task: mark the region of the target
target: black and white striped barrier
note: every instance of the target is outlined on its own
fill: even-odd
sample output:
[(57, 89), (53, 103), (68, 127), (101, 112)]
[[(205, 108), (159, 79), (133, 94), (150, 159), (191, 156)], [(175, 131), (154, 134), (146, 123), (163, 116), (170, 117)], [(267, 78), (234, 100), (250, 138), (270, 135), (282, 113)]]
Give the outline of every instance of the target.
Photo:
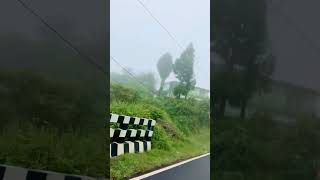
[[(117, 124), (118, 128), (110, 128), (110, 137), (111, 141), (110, 148), (110, 157), (115, 157), (127, 153), (140, 153), (151, 150), (151, 139), (153, 134), (153, 130), (156, 123), (156, 121), (154, 120), (142, 118), (127, 116), (114, 114), (110, 113), (110, 123)], [(145, 127), (146, 125), (146, 129), (136, 129)]]
[(0, 180), (107, 180), (103, 178), (94, 178), (85, 176), (71, 175), (46, 171), (38, 170), (33, 170), (17, 167), (5, 165), (0, 165)]

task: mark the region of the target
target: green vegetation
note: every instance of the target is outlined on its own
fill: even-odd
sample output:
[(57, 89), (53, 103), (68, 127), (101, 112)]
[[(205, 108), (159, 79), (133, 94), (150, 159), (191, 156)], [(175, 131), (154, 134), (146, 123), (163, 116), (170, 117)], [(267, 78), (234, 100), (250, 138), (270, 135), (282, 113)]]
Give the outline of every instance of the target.
[(172, 71), (173, 65), (172, 58), (171, 54), (167, 53), (163, 54), (158, 61), (157, 66), (158, 72), (160, 76), (161, 80), (159, 91), (159, 96), (160, 96), (166, 79), (168, 78)]
[(298, 120), (288, 123), (280, 123), (274, 120), (270, 114), (265, 112), (258, 112), (251, 117), (244, 120), (237, 118), (227, 118), (216, 120), (212, 128), (215, 133), (212, 137), (212, 145), (215, 150), (211, 153), (215, 158), (214, 160), (215, 166), (211, 167), (215, 180), (239, 179), (266, 180), (285, 180), (312, 179), (319, 168), (320, 146), (319, 140), (320, 136), (320, 123), (319, 119), (305, 115), (301, 115)]
[[(106, 149), (105, 138), (105, 111), (102, 107), (106, 104), (104, 99), (95, 95), (100, 94), (82, 86), (74, 81), (60, 81), (42, 77), (40, 73), (32, 73), (28, 71), (18, 71), (0, 70), (0, 112), (1, 116), (0, 121), (0, 163), (5, 164), (30, 168), (54, 171), (65, 173), (77, 174), (98, 177), (106, 177), (106, 160), (107, 162)], [(97, 87), (91, 84), (91, 87)]]
[(181, 95), (185, 96), (186, 99), (188, 94), (192, 88), (193, 90), (196, 83), (196, 81), (194, 77), (194, 58), (195, 54), (194, 53), (195, 51), (191, 42), (188, 47), (184, 50), (180, 56), (175, 62), (173, 66), (173, 73), (174, 71), (176, 77), (179, 81), (179, 85), (175, 87), (173, 92), (176, 97), (180, 99)]
[[(180, 141), (172, 141), (171, 140), (172, 144), (169, 149), (157, 148), (153, 147), (152, 151), (140, 154), (129, 154), (121, 156), (111, 160), (111, 176), (115, 179), (124, 179), (133, 175), (139, 172), (145, 172), (159, 168), (174, 163), (172, 162), (183, 160), (198, 155), (207, 153), (209, 149), (209, 133), (210, 133), (209, 129), (202, 129), (203, 132), (196, 134), (193, 136), (187, 136), (188, 140)], [(155, 139), (152, 141), (156, 141)]]
[(161, 166), (169, 164), (179, 160), (185, 159), (196, 155), (203, 154), (209, 151), (210, 138), (209, 134), (209, 100), (199, 101), (192, 99), (177, 99), (165, 97), (156, 97), (141, 95), (144, 93), (118, 84), (111, 84), (111, 100), (110, 111), (114, 113), (154, 119), (157, 121), (152, 139), (152, 151), (140, 154), (127, 154), (111, 159), (111, 177), (114, 179), (123, 179), (131, 176), (137, 173), (145, 172)]

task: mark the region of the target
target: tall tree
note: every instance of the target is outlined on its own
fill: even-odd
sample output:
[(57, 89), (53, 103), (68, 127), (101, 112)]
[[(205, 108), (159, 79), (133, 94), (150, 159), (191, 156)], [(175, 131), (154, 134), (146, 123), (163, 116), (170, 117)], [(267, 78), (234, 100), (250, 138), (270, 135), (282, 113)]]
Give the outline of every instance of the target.
[(243, 119), (245, 117), (247, 104), (248, 99), (256, 92), (264, 89), (270, 81), (273, 70), (273, 59), (270, 53), (267, 41), (266, 24), (266, 0), (241, 0), (217, 0), (212, 3), (214, 8), (212, 17), (213, 29), (213, 51), (219, 55), (224, 61), (222, 70), (217, 72), (214, 78), (214, 90), (216, 98), (215, 103), (219, 105), (219, 109), (220, 115), (224, 115), (225, 107), (227, 101), (239, 105), (241, 110), (240, 115)]
[(196, 82), (194, 76), (194, 49), (192, 43), (190, 43), (188, 47), (182, 53), (178, 59), (175, 62), (173, 70), (176, 76), (176, 77), (180, 82), (178, 86), (174, 89), (174, 93), (179, 99), (181, 95), (184, 95), (186, 99), (190, 90), (192, 90), (195, 86)]
[(160, 87), (158, 93), (159, 91), (159, 96), (160, 96), (163, 89), (163, 88), (165, 81), (169, 76), (172, 71), (173, 62), (172, 60), (172, 56), (168, 53), (164, 53), (166, 54), (162, 55), (158, 61), (157, 66), (158, 72), (160, 76), (161, 80), (161, 82)]

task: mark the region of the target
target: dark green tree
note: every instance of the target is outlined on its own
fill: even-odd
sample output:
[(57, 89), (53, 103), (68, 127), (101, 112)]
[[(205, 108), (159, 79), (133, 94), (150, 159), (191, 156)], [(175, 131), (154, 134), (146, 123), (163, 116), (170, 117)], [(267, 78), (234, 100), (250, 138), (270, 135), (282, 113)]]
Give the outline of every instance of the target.
[(215, 102), (219, 107), (219, 114), (223, 116), (225, 110), (226, 102), (231, 102), (240, 106), (241, 110), (240, 115), (243, 119), (245, 116), (248, 99), (255, 93), (262, 90), (265, 90), (270, 81), (273, 70), (273, 58), (270, 52), (270, 47), (267, 40), (266, 25), (266, 1), (262, 0), (258, 1), (252, 0), (236, 1), (238, 0), (218, 0), (213, 2), (213, 7), (214, 7), (212, 19), (213, 26), (213, 51), (219, 55), (223, 61), (221, 70), (215, 73), (214, 81)]
[(194, 68), (193, 70), (194, 64), (194, 49), (192, 43), (190, 43), (188, 47), (186, 49), (175, 62), (174, 67), (173, 65), (173, 70), (175, 74), (177, 79), (180, 81), (178, 86), (174, 88), (174, 93), (176, 97), (180, 98), (181, 95), (184, 95), (186, 99), (190, 90), (194, 89), (196, 82), (195, 78), (194, 77)]
[(169, 76), (172, 71), (173, 62), (172, 60), (172, 56), (168, 53), (164, 53), (166, 54), (162, 55), (158, 61), (157, 66), (158, 72), (160, 76), (161, 80), (160, 87), (158, 93), (159, 91), (159, 96), (160, 96), (163, 89), (163, 88), (165, 81)]

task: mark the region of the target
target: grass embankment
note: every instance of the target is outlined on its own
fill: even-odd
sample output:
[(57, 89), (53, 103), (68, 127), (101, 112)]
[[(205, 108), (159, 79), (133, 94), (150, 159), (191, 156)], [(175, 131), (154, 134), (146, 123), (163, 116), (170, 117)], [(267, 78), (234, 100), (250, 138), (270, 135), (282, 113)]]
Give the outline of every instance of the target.
[(152, 150), (148, 152), (139, 154), (127, 154), (111, 159), (110, 166), (111, 164), (110, 173), (112, 179), (125, 179), (139, 173), (146, 172), (178, 161), (209, 152), (210, 141), (209, 120), (208, 114), (209, 104), (208, 102), (199, 102), (191, 99), (187, 100), (183, 99), (180, 100), (168, 98), (152, 98), (134, 102), (121, 102), (115, 101), (111, 103), (111, 112), (119, 114), (155, 119), (157, 123), (154, 130), (154, 134), (152, 140)]
[(209, 129), (204, 129), (201, 133), (188, 137), (187, 136), (188, 140), (182, 141), (177, 141), (173, 144), (169, 150), (157, 149), (153, 149), (149, 152), (144, 153), (140, 154), (128, 154), (115, 158), (111, 160), (111, 177), (114, 179), (123, 179), (134, 175), (138, 172), (147, 172), (151, 170), (156, 169), (160, 167), (174, 163), (174, 162), (182, 160), (202, 154), (209, 152)]

